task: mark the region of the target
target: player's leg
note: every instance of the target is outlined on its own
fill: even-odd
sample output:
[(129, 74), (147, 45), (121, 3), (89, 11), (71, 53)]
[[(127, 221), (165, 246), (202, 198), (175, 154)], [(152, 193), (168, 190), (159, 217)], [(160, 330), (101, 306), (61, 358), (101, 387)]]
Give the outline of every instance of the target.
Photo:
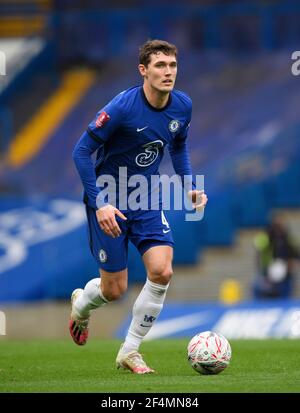
[(90, 280), (83, 289), (80, 288), (73, 291), (71, 298), (72, 307), (69, 327), (70, 333), (75, 343), (79, 345), (84, 345), (88, 337), (88, 324), (91, 310), (104, 306), (110, 301), (117, 299), (127, 288), (127, 251), (128, 241), (126, 235), (126, 228), (122, 228), (122, 234), (117, 238), (112, 238), (105, 234), (100, 228), (96, 217), (95, 210), (87, 207), (87, 213), (89, 228), (90, 245), (92, 253), (100, 269), (100, 277)]
[(100, 269), (100, 278), (94, 278), (88, 282), (82, 292), (74, 303), (73, 309), (77, 316), (81, 318), (89, 318), (91, 310), (101, 307), (111, 301), (117, 300), (127, 289), (127, 269), (117, 272), (110, 272)]
[(91, 313), (91, 310), (102, 307), (110, 302), (118, 299), (127, 289), (127, 269), (117, 272), (110, 272), (100, 269), (101, 277), (90, 280), (83, 289), (77, 289), (72, 292), (71, 301), (72, 308), (69, 326), (69, 330), (74, 342), (79, 345), (83, 345), (86, 344), (88, 337), (88, 326)]
[(147, 271), (147, 279), (143, 288), (134, 304), (133, 311), (133, 317), (124, 345), (124, 351), (138, 350), (142, 340), (151, 328), (154, 322), (158, 317), (162, 309), (166, 294), (172, 274), (172, 264), (173, 250), (171, 246), (159, 245), (148, 249), (143, 256), (143, 260)]
[(100, 268), (100, 278), (95, 278), (89, 281), (83, 289), (77, 289), (73, 291), (71, 301), (72, 299), (72, 307), (70, 325), (70, 332), (72, 337), (76, 344), (80, 345), (84, 345), (88, 338), (88, 324), (91, 313), (91, 310), (102, 307), (111, 301), (117, 300), (127, 289), (127, 269), (117, 272), (108, 272)]
[(147, 366), (138, 352), (141, 342), (151, 328), (154, 322), (158, 317), (162, 309), (168, 287), (172, 274), (172, 264), (173, 250), (171, 246), (167, 245), (160, 245), (149, 248), (144, 254), (143, 258), (147, 273), (147, 280), (133, 307), (133, 317), (124, 343), (121, 347), (117, 357), (117, 366), (119, 367), (122, 362), (135, 373), (141, 374), (154, 372), (154, 370)]
[[(134, 372), (140, 374), (153, 372), (153, 370), (147, 366), (138, 352), (140, 344), (145, 336), (151, 328), (153, 323), (160, 313), (162, 308), (169, 282), (172, 275), (173, 241), (171, 230), (162, 210), (150, 210), (143, 212), (139, 212), (132, 217), (130, 229), (128, 233), (129, 238), (133, 244), (137, 247), (144, 261), (147, 272), (147, 280), (134, 305), (132, 313), (133, 317), (125, 341), (121, 347), (117, 357), (117, 366), (120, 366), (120, 360), (128, 360), (127, 364), (131, 363), (131, 367), (126, 366)], [(129, 358), (129, 354), (133, 358), (133, 362)]]

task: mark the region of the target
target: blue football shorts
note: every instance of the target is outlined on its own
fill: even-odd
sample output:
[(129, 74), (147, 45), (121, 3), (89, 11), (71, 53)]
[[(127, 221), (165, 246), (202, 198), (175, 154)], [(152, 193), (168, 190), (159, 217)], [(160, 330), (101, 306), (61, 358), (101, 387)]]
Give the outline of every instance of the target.
[(128, 241), (132, 242), (138, 250), (141, 256), (151, 247), (161, 245), (168, 245), (173, 247), (174, 243), (171, 230), (162, 210), (132, 211), (127, 211), (123, 213), (127, 218), (126, 222), (116, 215), (115, 217), (122, 232), (120, 236), (116, 238), (106, 235), (101, 229), (98, 223), (95, 209), (86, 205), (86, 210), (88, 222), (88, 227), (89, 243), (92, 254), (101, 269), (110, 272), (116, 272), (127, 268), (128, 256)]

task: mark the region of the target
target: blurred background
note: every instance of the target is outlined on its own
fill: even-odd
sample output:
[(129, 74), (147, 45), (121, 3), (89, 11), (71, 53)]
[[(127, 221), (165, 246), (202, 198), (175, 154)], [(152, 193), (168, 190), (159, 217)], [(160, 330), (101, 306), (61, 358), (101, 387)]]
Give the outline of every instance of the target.
[[(292, 74), (292, 53), (300, 49), (300, 3), (296, 1), (221, 1), (187, 0), (183, 1), (93, 0), (0, 0), (0, 202), (0, 308), (7, 327), (2, 327), (0, 339), (35, 337), (55, 338), (68, 336), (69, 298), (73, 288), (83, 287), (88, 280), (97, 276), (97, 267), (88, 247), (86, 221), (82, 200), (82, 186), (71, 156), (74, 145), (100, 108), (120, 91), (141, 83), (137, 68), (139, 46), (149, 39), (163, 39), (176, 44), (179, 50), (179, 72), (176, 86), (190, 95), (193, 101), (193, 115), (189, 137), (193, 172), (205, 175), (205, 188), (209, 201), (203, 221), (186, 223), (183, 210), (166, 213), (175, 239), (174, 276), (162, 314), (150, 337), (189, 336), (205, 329), (218, 330), (229, 337), (300, 337), (300, 272), (298, 266), (300, 234), (300, 77)], [(131, 307), (146, 277), (139, 254), (131, 247), (129, 257), (129, 291), (122, 300), (104, 308), (93, 315), (91, 333), (96, 337), (122, 336), (128, 326)], [(167, 155), (160, 169), (161, 173), (173, 174), (170, 159)]]

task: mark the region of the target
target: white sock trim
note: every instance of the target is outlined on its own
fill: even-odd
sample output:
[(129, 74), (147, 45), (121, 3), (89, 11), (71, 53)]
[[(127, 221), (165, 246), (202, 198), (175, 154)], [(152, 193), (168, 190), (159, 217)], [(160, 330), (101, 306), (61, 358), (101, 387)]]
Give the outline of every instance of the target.
[(168, 288), (170, 283), (169, 283), (165, 285), (152, 282), (149, 278), (147, 278), (145, 286), (148, 285), (153, 291), (158, 292), (166, 292)]

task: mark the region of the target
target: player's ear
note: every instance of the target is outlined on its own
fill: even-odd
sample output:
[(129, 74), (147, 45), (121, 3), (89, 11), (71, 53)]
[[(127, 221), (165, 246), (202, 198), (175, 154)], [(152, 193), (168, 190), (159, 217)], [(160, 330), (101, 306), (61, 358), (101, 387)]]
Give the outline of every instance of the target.
[(139, 64), (138, 67), (139, 71), (141, 75), (142, 76), (144, 77), (146, 73), (146, 69), (145, 65), (141, 64)]

